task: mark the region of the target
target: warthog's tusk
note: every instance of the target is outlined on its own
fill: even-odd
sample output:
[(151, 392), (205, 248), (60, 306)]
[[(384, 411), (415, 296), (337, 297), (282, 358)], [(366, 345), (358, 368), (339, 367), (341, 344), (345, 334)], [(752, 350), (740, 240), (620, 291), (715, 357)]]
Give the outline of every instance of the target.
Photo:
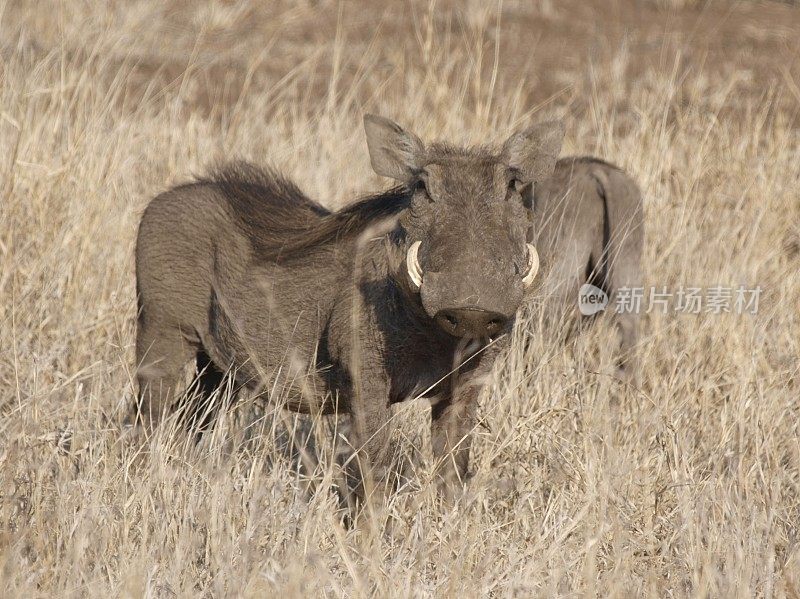
[(530, 244), (526, 244), (528, 249), (528, 269), (523, 279), (523, 283), (526, 287), (531, 285), (539, 269), (539, 258), (538, 253), (534, 245), (529, 243)]
[(419, 289), (422, 284), (422, 272), (418, 258), (418, 251), (422, 241), (416, 241), (408, 249), (406, 260), (406, 264), (409, 277), (416, 288)]

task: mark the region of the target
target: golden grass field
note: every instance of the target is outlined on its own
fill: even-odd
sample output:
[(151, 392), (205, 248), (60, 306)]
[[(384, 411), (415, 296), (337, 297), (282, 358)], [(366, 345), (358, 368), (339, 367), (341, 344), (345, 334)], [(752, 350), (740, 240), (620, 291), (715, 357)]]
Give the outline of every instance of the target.
[[(787, 4), (652, 0), (459, 2), (406, 0), (390, 4), (301, 0), (297, 2), (0, 1), (0, 597), (311, 597), (800, 596), (800, 7)], [(430, 138), (472, 143), (501, 142), (514, 127), (533, 119), (561, 116), (567, 124), (566, 154), (595, 154), (623, 166), (643, 188), (646, 215), (645, 284), (762, 287), (758, 314), (642, 314), (641, 389), (626, 388), (605, 374), (612, 328), (602, 319), (566, 347), (539, 327), (534, 304), (483, 397), (468, 491), (452, 509), (439, 508), (432, 483), (425, 403), (413, 402), (398, 412), (404, 447), (421, 449), (409, 487), (386, 508), (395, 521), (394, 534), (341, 526), (327, 423), (315, 422), (321, 464), (309, 475), (285, 449), (288, 427), (310, 425), (268, 406), (243, 402), (199, 445), (164, 428), (143, 445), (122, 436), (121, 419), (135, 396), (133, 247), (138, 219), (149, 197), (223, 159), (236, 156), (274, 165), (292, 176), (307, 194), (332, 207), (389, 184), (370, 172), (361, 119), (365, 111), (383, 114)]]

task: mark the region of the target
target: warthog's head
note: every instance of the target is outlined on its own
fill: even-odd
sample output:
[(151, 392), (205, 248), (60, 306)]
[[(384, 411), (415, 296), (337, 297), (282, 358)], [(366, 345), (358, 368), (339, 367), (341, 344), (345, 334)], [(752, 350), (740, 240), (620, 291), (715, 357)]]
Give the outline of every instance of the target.
[(419, 294), (424, 311), (446, 332), (457, 337), (485, 340), (497, 336), (508, 327), (521, 303), (525, 289), (534, 280), (539, 262), (536, 247), (525, 242), (529, 218), (521, 191), (527, 186), (552, 174), (564, 135), (563, 125), (556, 121), (538, 124), (512, 135), (499, 150), (455, 148), (439, 144), (425, 146), (417, 136), (385, 118), (366, 115), (365, 126), (372, 166), (377, 173), (400, 181), (413, 191), (410, 207), (401, 219), (406, 235), (406, 255), (401, 274), (409, 289)]

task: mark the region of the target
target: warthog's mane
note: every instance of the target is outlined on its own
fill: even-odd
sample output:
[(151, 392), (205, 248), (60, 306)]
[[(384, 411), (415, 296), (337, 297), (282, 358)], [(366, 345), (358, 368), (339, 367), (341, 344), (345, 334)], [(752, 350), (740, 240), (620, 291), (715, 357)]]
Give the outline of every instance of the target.
[(338, 211), (332, 212), (308, 197), (292, 182), (274, 170), (243, 162), (234, 162), (217, 168), (208, 175), (198, 179), (198, 183), (212, 185), (221, 193), (251, 244), (258, 258), (267, 261), (285, 260), (312, 248), (357, 235), (369, 227), (398, 214), (409, 205), (411, 195), (406, 187), (396, 187), (375, 195), (367, 196)]

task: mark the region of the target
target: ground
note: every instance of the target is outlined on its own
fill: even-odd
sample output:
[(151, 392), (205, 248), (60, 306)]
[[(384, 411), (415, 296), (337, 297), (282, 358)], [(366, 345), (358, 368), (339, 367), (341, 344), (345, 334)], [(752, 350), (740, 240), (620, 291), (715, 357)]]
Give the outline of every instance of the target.
[[(800, 457), (798, 371), (800, 360), (800, 6), (780, 3), (683, 0), (396, 2), (77, 2), (0, 2), (0, 593), (4, 596), (429, 596), (799, 596), (800, 586)], [(365, 111), (387, 115), (423, 136), (467, 143), (501, 142), (516, 125), (557, 115), (567, 122), (566, 154), (596, 154), (625, 168), (643, 188), (647, 230), (644, 286), (675, 292), (683, 287), (761, 288), (757, 310), (681, 312), (673, 296), (665, 314), (658, 305), (641, 317), (641, 387), (626, 387), (608, 375), (612, 330), (604, 318), (566, 346), (540, 327), (533, 305), (484, 394), (468, 492), (452, 510), (439, 507), (433, 490), (425, 405), (416, 401), (398, 413), (405, 446), (421, 449), (411, 486), (388, 506), (394, 534), (340, 525), (330, 447), (319, 433), (320, 466), (308, 479), (282, 448), (295, 417), (246, 401), (198, 446), (164, 428), (144, 446), (122, 435), (121, 419), (135, 392), (133, 243), (139, 216), (151, 196), (223, 159), (238, 156), (281, 168), (307, 193), (333, 208), (389, 184), (370, 172), (361, 120)]]

